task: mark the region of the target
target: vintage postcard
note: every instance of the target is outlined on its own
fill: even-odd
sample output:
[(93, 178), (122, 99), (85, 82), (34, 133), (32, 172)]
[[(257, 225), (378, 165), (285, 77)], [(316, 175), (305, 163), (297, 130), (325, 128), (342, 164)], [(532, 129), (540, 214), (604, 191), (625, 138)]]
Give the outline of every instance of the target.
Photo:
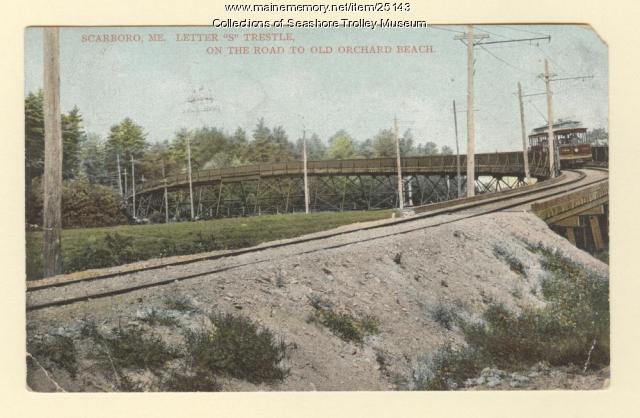
[(214, 18), (209, 26), (30, 27), (25, 29), (24, 141), (26, 261), (26, 383), (35, 392), (118, 392), (600, 390), (608, 387), (610, 375), (609, 258), (609, 70), (607, 45), (590, 26), (571, 24), (432, 24), (412, 17), (409, 3), (380, 3), (371, 10), (359, 10), (365, 4), (345, 3), (324, 18), (304, 19), (295, 5), (229, 5), (228, 13), (254, 11), (264, 18)]

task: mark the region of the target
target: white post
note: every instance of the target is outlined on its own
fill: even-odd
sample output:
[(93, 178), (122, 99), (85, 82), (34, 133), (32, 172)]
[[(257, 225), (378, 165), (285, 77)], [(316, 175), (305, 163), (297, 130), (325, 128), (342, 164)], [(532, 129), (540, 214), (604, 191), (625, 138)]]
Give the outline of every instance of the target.
[(191, 157), (190, 138), (191, 132), (187, 132), (186, 140), (187, 152), (188, 172), (189, 190), (190, 202), (190, 206), (191, 220), (194, 220), (195, 216), (194, 211), (193, 197), (192, 176)]
[(526, 182), (528, 185), (530, 182), (530, 175), (528, 157), (528, 146), (527, 141), (525, 124), (524, 115), (524, 110), (522, 96), (522, 91), (521, 84), (522, 83), (518, 82), (518, 91), (520, 114), (521, 128), (523, 151), (524, 170)]
[(135, 168), (133, 155), (131, 155), (131, 168), (132, 188), (132, 201), (133, 215), (134, 219), (137, 219), (136, 214), (136, 201), (135, 180)]
[(308, 185), (307, 162), (306, 139), (306, 130), (303, 130), (303, 166), (304, 188), (305, 212), (305, 213), (309, 213), (309, 198)]
[(456, 180), (457, 188), (457, 197), (460, 198), (462, 193), (461, 190), (461, 176), (460, 157), (459, 146), (458, 135), (457, 114), (455, 100), (453, 100), (454, 127), (455, 131), (456, 155), (456, 174), (457, 176)]
[(118, 181), (119, 191), (121, 196), (123, 196), (123, 191), (122, 180), (120, 164), (119, 154), (117, 154), (117, 165)]
[(404, 200), (403, 183), (401, 165), (401, 153), (399, 139), (398, 130), (398, 126), (397, 117), (394, 117), (394, 134), (396, 145), (397, 169), (398, 187), (399, 207), (400, 211), (404, 209)]
[(546, 88), (547, 101), (548, 119), (548, 148), (549, 158), (550, 176), (551, 178), (555, 177), (556, 172), (555, 167), (555, 140), (553, 130), (553, 111), (552, 94), (550, 88), (550, 75), (549, 71), (548, 60), (545, 59), (545, 72), (544, 77)]
[(473, 51), (474, 43), (473, 26), (468, 24), (467, 41), (467, 77), (468, 81), (467, 94), (467, 197), (471, 197), (475, 195), (475, 136), (474, 113), (474, 80)]

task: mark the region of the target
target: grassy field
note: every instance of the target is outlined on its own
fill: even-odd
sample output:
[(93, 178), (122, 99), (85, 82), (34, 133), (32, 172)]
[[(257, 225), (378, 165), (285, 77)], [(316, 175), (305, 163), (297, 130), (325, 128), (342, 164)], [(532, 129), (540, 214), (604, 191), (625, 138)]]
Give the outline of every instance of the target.
[[(271, 215), (265, 216), (167, 224), (139, 225), (128, 225), (102, 228), (70, 229), (64, 230), (62, 234), (63, 264), (65, 273), (103, 267), (109, 267), (147, 259), (217, 250), (234, 249), (256, 245), (263, 242), (294, 237), (353, 223), (389, 218), (393, 210), (359, 211), (315, 213), (311, 214)], [(27, 279), (32, 280), (42, 277), (42, 262), (41, 258), (42, 232), (28, 232), (26, 237), (27, 269)]]

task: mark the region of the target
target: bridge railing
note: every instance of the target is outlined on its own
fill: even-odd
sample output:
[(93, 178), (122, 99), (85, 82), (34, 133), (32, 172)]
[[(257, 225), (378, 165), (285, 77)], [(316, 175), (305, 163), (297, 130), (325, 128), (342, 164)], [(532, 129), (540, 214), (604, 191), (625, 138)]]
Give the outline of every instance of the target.
[[(279, 176), (298, 176), (303, 174), (303, 163), (299, 161), (281, 162), (204, 170), (192, 172), (192, 183), (197, 184), (214, 183), (224, 181), (239, 181), (245, 179), (252, 179)], [(375, 158), (373, 159), (357, 159), (308, 161), (307, 167), (309, 175), (361, 175), (392, 174), (396, 172), (396, 158)], [(504, 152), (475, 154), (476, 175), (523, 175), (523, 154), (519, 152)], [(420, 156), (402, 157), (401, 162), (403, 172), (408, 175), (415, 174), (455, 174), (457, 170), (456, 155), (436, 155), (434, 156)], [(150, 181), (137, 188), (139, 194), (159, 189), (164, 187), (173, 188), (184, 187), (188, 182), (188, 174), (178, 174), (159, 180)], [(537, 177), (548, 177), (548, 166), (546, 154), (531, 152), (529, 158), (531, 175)], [(461, 175), (466, 173), (466, 155), (460, 155)]]

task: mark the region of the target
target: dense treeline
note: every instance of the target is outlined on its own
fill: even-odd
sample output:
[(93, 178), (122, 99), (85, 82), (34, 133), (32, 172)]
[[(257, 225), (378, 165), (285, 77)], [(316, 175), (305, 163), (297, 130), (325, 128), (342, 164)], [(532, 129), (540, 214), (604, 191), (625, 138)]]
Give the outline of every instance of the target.
[[(135, 176), (136, 183), (186, 171), (187, 162), (186, 151), (187, 138), (191, 144), (192, 170), (219, 168), (251, 164), (289, 161), (302, 159), (303, 141), (299, 134), (291, 138), (282, 126), (269, 127), (264, 119), (259, 119), (252, 131), (248, 132), (239, 127), (231, 133), (216, 127), (202, 127), (194, 129), (179, 129), (172, 138), (158, 143), (149, 143), (144, 128), (128, 117), (112, 126), (106, 138), (85, 131), (80, 110), (75, 106), (70, 112), (61, 115), (63, 143), (63, 176), (66, 183), (76, 183), (62, 199), (74, 199), (74, 192), (90, 195), (95, 184), (105, 186), (110, 189), (100, 189), (104, 199), (109, 199), (109, 207), (120, 204), (119, 189), (131, 184), (131, 158), (136, 161)], [(35, 186), (43, 172), (44, 162), (44, 141), (43, 96), (40, 92), (28, 94), (25, 100), (25, 190), (28, 223), (41, 225), (41, 214), (38, 201), (40, 192)], [(361, 140), (356, 139), (347, 130), (341, 129), (325, 140), (312, 131), (307, 134), (307, 152), (309, 160), (390, 157), (395, 156), (395, 144), (393, 132), (389, 129), (382, 129), (372, 137)], [(417, 144), (411, 131), (407, 129), (400, 139), (401, 154), (405, 156), (447, 154), (454, 153), (447, 145), (440, 148), (434, 141)], [(102, 226), (121, 222), (121, 217), (115, 216), (101, 221)], [(82, 213), (90, 213), (94, 208), (75, 208)], [(607, 135), (605, 130), (593, 130), (599, 136)], [(90, 200), (79, 199), (90, 206)], [(120, 181), (118, 181), (118, 164), (120, 168)]]
[[(63, 179), (70, 181), (81, 179), (89, 183), (118, 187), (118, 159), (123, 182), (126, 170), (130, 176), (130, 159), (136, 159), (136, 180), (162, 177), (163, 169), (167, 175), (186, 170), (186, 143), (188, 137), (191, 143), (192, 165), (194, 170), (234, 166), (249, 164), (301, 160), (303, 139), (299, 136), (292, 139), (282, 126), (269, 127), (264, 119), (259, 119), (251, 133), (239, 128), (230, 133), (216, 127), (205, 127), (189, 130), (183, 128), (177, 131), (173, 137), (162, 142), (151, 144), (143, 127), (128, 117), (112, 126), (106, 138), (85, 132), (81, 112), (76, 107), (62, 116), (63, 140)], [(307, 156), (310, 160), (387, 157), (395, 156), (395, 144), (392, 130), (382, 129), (374, 137), (359, 141), (342, 128), (324, 142), (315, 132), (307, 135)], [(42, 104), (43, 98), (42, 91), (28, 95), (25, 101), (25, 150), (26, 188), (30, 189), (32, 181), (42, 175), (44, 163), (44, 126)], [(402, 135), (400, 142), (402, 155), (418, 155), (451, 154), (452, 150), (445, 146), (441, 149), (433, 142), (416, 145), (412, 133), (408, 130)]]

